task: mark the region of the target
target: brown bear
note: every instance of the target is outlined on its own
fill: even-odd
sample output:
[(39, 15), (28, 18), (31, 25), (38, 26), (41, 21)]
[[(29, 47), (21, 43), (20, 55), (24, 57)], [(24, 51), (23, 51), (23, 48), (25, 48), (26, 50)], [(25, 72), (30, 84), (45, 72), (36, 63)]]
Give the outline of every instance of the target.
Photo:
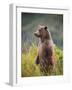
[(43, 72), (44, 75), (48, 75), (48, 74), (52, 73), (55, 65), (55, 61), (54, 50), (54, 46), (53, 41), (51, 35), (51, 34), (47, 28), (47, 26), (43, 26), (39, 25), (38, 29), (34, 34), (35, 36), (39, 38), (38, 50), (38, 54), (36, 59), (36, 63), (38, 66), (38, 63), (40, 67), (40, 71)]

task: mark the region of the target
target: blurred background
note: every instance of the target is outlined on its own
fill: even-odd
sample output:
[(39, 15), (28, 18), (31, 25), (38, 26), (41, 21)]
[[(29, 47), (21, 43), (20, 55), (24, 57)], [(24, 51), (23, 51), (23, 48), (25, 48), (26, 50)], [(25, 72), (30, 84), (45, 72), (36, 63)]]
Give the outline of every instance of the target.
[(48, 27), (48, 29), (51, 33), (54, 43), (61, 49), (63, 49), (63, 15), (61, 14), (46, 14), (32, 13), (21, 13), (21, 24), (22, 36), (21, 34), (22, 38), (21, 41), (22, 39), (21, 43), (22, 41), (21, 45), (22, 43), (22, 51), (25, 47), (25, 46), (29, 47), (32, 43), (38, 44), (38, 37), (37, 39), (34, 35), (34, 33), (37, 29), (39, 24), (40, 25), (44, 25)]

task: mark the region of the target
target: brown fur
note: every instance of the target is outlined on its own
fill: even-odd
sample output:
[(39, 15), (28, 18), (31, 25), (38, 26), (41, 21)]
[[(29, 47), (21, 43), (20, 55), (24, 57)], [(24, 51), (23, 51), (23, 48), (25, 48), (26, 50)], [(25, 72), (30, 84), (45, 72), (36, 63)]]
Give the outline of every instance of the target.
[(35, 34), (35, 36), (39, 38), (38, 52), (38, 55), (36, 59), (36, 64), (39, 64), (40, 65), (40, 69), (42, 73), (43, 71), (46, 76), (49, 71), (50, 74), (53, 70), (55, 63), (54, 51), (54, 47), (52, 38), (50, 33), (49, 30), (48, 31), (46, 26), (42, 26), (40, 25), (38, 29), (34, 34)]

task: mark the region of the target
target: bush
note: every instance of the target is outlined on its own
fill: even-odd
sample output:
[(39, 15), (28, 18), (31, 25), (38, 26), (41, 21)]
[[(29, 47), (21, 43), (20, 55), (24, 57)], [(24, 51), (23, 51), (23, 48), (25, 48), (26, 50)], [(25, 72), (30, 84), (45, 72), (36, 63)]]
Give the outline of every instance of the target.
[[(42, 71), (41, 73), (39, 68), (38, 65), (35, 64), (36, 57), (38, 52), (37, 47), (35, 44), (31, 44), (33, 45), (29, 48), (28, 52), (22, 52), (22, 54), (21, 58), (22, 56), (21, 61), (21, 76), (24, 77), (38, 76), (43, 76), (43, 75)], [(63, 54), (62, 50), (60, 50), (56, 45), (55, 47), (55, 51), (56, 55), (55, 53), (56, 59), (56, 63), (57, 61), (54, 73), (50, 74), (47, 75), (62, 75), (63, 73)]]

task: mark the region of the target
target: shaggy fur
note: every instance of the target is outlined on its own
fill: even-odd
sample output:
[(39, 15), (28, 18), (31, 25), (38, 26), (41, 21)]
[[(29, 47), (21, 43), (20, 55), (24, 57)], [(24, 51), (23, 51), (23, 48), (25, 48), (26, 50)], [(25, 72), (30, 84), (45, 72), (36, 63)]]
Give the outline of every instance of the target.
[(44, 75), (48, 75), (48, 73), (51, 73), (53, 71), (55, 63), (54, 51), (54, 47), (52, 38), (50, 33), (48, 29), (47, 31), (47, 26), (41, 26), (41, 24), (38, 28), (38, 29), (34, 34), (35, 36), (39, 38), (38, 50), (38, 54), (36, 60), (36, 64), (38, 65), (39, 64), (41, 72), (45, 73), (44, 74)]

